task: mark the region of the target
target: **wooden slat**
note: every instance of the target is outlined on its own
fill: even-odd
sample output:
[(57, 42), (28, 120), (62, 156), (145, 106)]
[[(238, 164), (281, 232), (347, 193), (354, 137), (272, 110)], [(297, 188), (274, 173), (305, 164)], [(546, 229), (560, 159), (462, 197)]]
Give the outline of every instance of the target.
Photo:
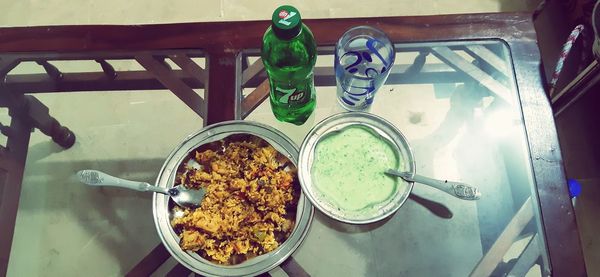
[(156, 269), (152, 274), (146, 276), (149, 277), (164, 277), (170, 271), (179, 263), (176, 259), (171, 256), (170, 258), (169, 258)]
[(205, 119), (205, 124), (211, 124), (223, 121), (236, 119), (241, 114), (235, 114), (241, 112), (236, 110), (240, 86), (241, 79), (239, 75), (240, 68), (237, 53), (228, 52), (214, 52), (209, 54), (208, 64), (209, 76), (208, 88), (205, 92), (207, 103), (207, 116)]
[(192, 272), (184, 266), (183, 265), (178, 263), (175, 267), (166, 274), (167, 277), (184, 277), (189, 276)]
[(141, 55), (146, 54), (160, 56), (165, 56), (182, 53), (190, 57), (204, 57), (205, 53), (202, 51), (194, 49), (175, 49), (178, 47), (173, 47), (173, 49), (168, 49), (160, 50), (147, 48), (134, 50), (122, 50), (100, 51), (91, 51), (83, 49), (81, 51), (67, 52), (62, 51), (27, 52), (19, 52), (15, 53), (1, 52), (0, 56), (2, 60), (6, 58), (13, 59), (17, 59), (21, 62), (31, 61), (33, 62), (41, 60), (52, 61), (90, 60), (94, 60), (98, 59), (110, 61), (115, 60), (129, 60), (133, 61), (137, 55)]
[(18, 59), (11, 57), (1, 57), (0, 60), (0, 77), (2, 78), (13, 69), (20, 63)]
[(205, 105), (204, 101), (196, 92), (175, 76), (172, 71), (164, 66), (157, 60), (153, 57), (149, 55), (141, 55), (136, 57), (137, 61), (167, 88), (173, 92), (178, 97), (200, 117), (205, 118)]
[[(63, 73), (63, 77), (59, 81), (55, 81), (46, 74), (10, 74), (6, 76), (4, 87), (14, 93), (32, 93), (55, 92), (88, 91), (138, 90), (146, 90), (165, 89), (164, 85), (154, 77), (154, 75), (146, 71), (124, 71), (122, 72), (115, 72), (117, 76), (113, 79), (109, 78), (102, 72)], [(189, 77), (187, 73), (181, 70), (173, 70), (172, 74), (188, 86), (192, 88), (201, 88), (205, 85), (193, 77)]]
[(270, 277), (292, 277), (294, 276), (290, 276), (279, 266), (276, 267), (268, 272), (269, 276)]
[(528, 198), (521, 207), (488, 251), (482, 258), (473, 270), (470, 275), (475, 277), (484, 276), (489, 276), (501, 261), (503, 257), (529, 222), (533, 219), (534, 213), (531, 198)]
[(242, 119), (246, 118), (253, 110), (257, 107), (269, 96), (270, 90), (269, 80), (265, 80), (247, 96), (243, 99), (241, 105), (242, 115)]
[(506, 61), (502, 59), (495, 53), (490, 50), (482, 45), (474, 44), (465, 46), (465, 51), (476, 58), (485, 62), (489, 64), (493, 67), (499, 72), (507, 76), (509, 73), (508, 65)]
[(290, 276), (297, 277), (310, 277), (311, 275), (307, 273), (301, 265), (291, 256), (279, 266)]
[[(522, 253), (518, 258), (512, 269), (508, 273), (506, 276), (525, 276), (541, 255), (541, 251), (543, 247), (540, 242), (539, 234), (536, 233), (532, 238)], [(541, 272), (543, 276), (546, 276), (545, 272)]]
[(44, 68), (49, 77), (56, 81), (60, 80), (63, 76), (62, 72), (55, 66), (51, 64), (47, 61), (43, 60), (39, 61), (36, 61), (36, 63)]
[(242, 76), (242, 86), (245, 87), (247, 82), (261, 73), (265, 71), (264, 65), (261, 58), (260, 60), (260, 58), (257, 60), (245, 70), (243, 71)]
[(204, 84), (207, 80), (207, 74), (205, 70), (199, 65), (191, 59), (191, 58), (184, 54), (174, 54), (169, 56), (169, 58), (182, 69), (191, 75), (192, 77), (197, 78)]
[(142, 277), (149, 276), (165, 262), (170, 257), (170, 253), (167, 250), (162, 244), (159, 244), (147, 255), (126, 274), (126, 276), (137, 277), (137, 276)]
[(479, 83), (506, 102), (512, 104), (514, 103), (511, 90), (480, 69), (446, 47), (435, 47), (432, 48), (434, 55), (458, 71), (463, 72), (469, 76), (475, 81)]
[(113, 66), (105, 60), (103, 59), (95, 59), (96, 62), (99, 63), (104, 73), (107, 77), (107, 78), (112, 79), (116, 78), (117, 75), (115, 70)]

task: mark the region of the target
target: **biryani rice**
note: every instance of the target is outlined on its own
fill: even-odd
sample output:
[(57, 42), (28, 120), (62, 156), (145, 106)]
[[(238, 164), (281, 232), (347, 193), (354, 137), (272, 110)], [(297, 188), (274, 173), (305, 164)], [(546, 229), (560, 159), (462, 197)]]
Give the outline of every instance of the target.
[(267, 143), (254, 140), (245, 140), (234, 142), (224, 142), (220, 150), (205, 150), (196, 152), (194, 159), (201, 165), (201, 169), (188, 168), (178, 175), (178, 183), (193, 188), (206, 188), (206, 194), (200, 206), (195, 209), (176, 207), (179, 215), (170, 222), (180, 237), (180, 245), (183, 250), (195, 251), (205, 258), (224, 265), (236, 264), (248, 259), (274, 250), (289, 237), (295, 222), (295, 209), (298, 199), (295, 171), (286, 169), (277, 150)]

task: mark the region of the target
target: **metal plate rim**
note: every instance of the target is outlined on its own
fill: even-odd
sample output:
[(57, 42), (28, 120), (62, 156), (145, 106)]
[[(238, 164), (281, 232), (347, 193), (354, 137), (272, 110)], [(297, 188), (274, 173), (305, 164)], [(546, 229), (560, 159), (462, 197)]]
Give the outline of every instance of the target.
[(416, 172), (416, 164), (412, 150), (408, 141), (404, 136), (393, 124), (381, 117), (367, 112), (354, 112), (352, 111), (335, 114), (326, 118), (314, 126), (305, 137), (301, 146), (299, 159), (301, 162), (298, 168), (298, 174), (301, 186), (304, 194), (317, 209), (332, 219), (345, 223), (352, 224), (371, 224), (382, 220), (392, 215), (405, 203), (413, 189), (414, 182), (405, 182), (408, 186), (398, 199), (393, 199), (389, 201), (395, 200), (395, 206), (376, 216), (360, 220), (347, 218), (331, 212), (325, 207), (320, 202), (313, 192), (312, 185), (312, 180), (310, 177), (308, 161), (311, 160), (312, 150), (315, 146), (319, 137), (327, 133), (327, 130), (323, 131), (321, 129), (326, 125), (331, 125), (342, 124), (344, 120), (355, 120), (355, 124), (363, 124), (365, 119), (374, 121), (382, 124), (391, 130), (392, 134), (372, 126), (368, 126), (388, 134), (399, 149), (400, 147), (394, 139), (395, 138), (402, 142), (409, 158), (408, 165), (412, 177)]
[[(177, 243), (173, 244), (175, 240), (168, 230), (172, 231), (167, 214), (164, 210), (169, 197), (162, 195), (154, 194), (152, 204), (155, 227), (163, 245), (176, 260), (194, 272), (209, 276), (240, 276), (261, 274), (274, 268), (289, 258), (302, 243), (309, 232), (315, 210), (302, 191), (298, 206), (296, 224), (295, 228), (289, 238), (274, 251), (253, 259), (259, 259), (245, 267), (244, 263), (231, 267), (218, 265), (204, 259), (199, 260), (189, 253), (182, 250)], [(225, 134), (248, 133), (264, 139), (278, 150), (284, 149), (288, 158), (298, 166), (298, 148), (291, 139), (281, 132), (269, 126), (255, 122), (240, 120), (232, 120), (210, 125), (189, 136), (180, 143), (169, 155), (162, 166), (156, 181), (156, 186), (173, 186), (174, 176), (181, 161), (192, 150), (203, 144), (210, 142), (210, 138)]]

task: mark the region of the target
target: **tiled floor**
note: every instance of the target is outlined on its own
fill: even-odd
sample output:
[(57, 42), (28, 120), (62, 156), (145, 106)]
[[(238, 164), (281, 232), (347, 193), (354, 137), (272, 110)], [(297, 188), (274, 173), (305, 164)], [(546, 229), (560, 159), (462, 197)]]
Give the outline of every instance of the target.
[[(108, 0), (104, 1), (84, 0), (72, 2), (61, 0), (27, 0), (23, 1), (1, 1), (0, 8), (5, 13), (0, 20), (0, 26), (56, 25), (73, 24), (132, 24), (178, 22), (217, 21), (246, 20), (269, 19), (271, 10), (283, 2), (270, 0), (263, 1), (259, 4), (238, 0), (209, 0), (205, 1), (191, 0), (182, 0), (167, 2), (159, 0), (135, 1), (128, 1)], [(339, 0), (328, 1), (327, 4), (319, 0), (300, 1), (296, 0), (285, 2), (297, 7), (305, 18), (416, 15), (458, 13), (492, 12), (505, 11), (524, 11), (532, 8), (536, 0), (426, 0), (420, 1), (398, 0), (382, 0), (368, 3)]]
[[(127, 178), (152, 182), (164, 159), (176, 144), (189, 134), (201, 128), (203, 122), (168, 91), (138, 93), (126, 92), (68, 94), (46, 94), (37, 96), (50, 108), (52, 115), (78, 134), (76, 146), (64, 152), (38, 131), (32, 135), (16, 227), (8, 276), (119, 276), (124, 274), (159, 242), (154, 226), (150, 206), (150, 195), (111, 189), (91, 189), (71, 180), (73, 172), (83, 168), (94, 168)], [(0, 18), (0, 26), (54, 25), (59, 24), (134, 24), (168, 22), (212, 21), (266, 19), (279, 2), (271, 0), (259, 5), (244, 1), (226, 0), (201, 2), (189, 0), (171, 1), (79, 1), (72, 3), (61, 0), (29, 0), (25, 1), (2, 1), (0, 5), (4, 15)], [(362, 3), (337, 0), (324, 5), (322, 1), (291, 1), (300, 10), (305, 18), (438, 14), (530, 10), (534, 1), (506, 0), (425, 0), (421, 1), (389, 0), (378, 1), (366, 9)]]

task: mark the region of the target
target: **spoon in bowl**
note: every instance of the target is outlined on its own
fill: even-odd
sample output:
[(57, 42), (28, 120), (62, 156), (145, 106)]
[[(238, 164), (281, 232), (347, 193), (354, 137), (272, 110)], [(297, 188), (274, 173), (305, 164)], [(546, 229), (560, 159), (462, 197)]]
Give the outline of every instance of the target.
[(169, 195), (174, 202), (180, 206), (190, 208), (195, 208), (199, 206), (203, 199), (205, 194), (205, 189), (189, 189), (182, 185), (179, 185), (172, 188), (166, 188), (155, 186), (145, 182), (131, 181), (112, 176), (97, 170), (81, 170), (76, 174), (80, 182), (84, 183), (91, 186), (108, 186), (119, 187), (139, 191), (149, 191)]
[(403, 172), (391, 169), (386, 169), (385, 174), (392, 176), (399, 177), (409, 182), (415, 182), (427, 185), (445, 192), (458, 198), (465, 200), (477, 200), (481, 198), (481, 194), (478, 188), (469, 185), (464, 183), (438, 180), (418, 175), (411, 176), (411, 174), (407, 172)]

